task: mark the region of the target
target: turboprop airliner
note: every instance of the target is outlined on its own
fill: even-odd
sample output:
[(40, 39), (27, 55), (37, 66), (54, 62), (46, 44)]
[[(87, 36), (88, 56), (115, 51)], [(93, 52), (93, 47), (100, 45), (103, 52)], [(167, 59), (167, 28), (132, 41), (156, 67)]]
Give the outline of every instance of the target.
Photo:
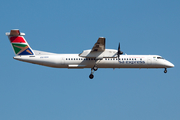
[(18, 29), (14, 29), (9, 32), (6, 33), (9, 39), (15, 54), (14, 59), (21, 61), (40, 65), (57, 68), (90, 68), (91, 72), (89, 76), (90, 80), (94, 78), (94, 72), (98, 70), (98, 68), (114, 68), (112, 69), (119, 68), (164, 68), (164, 73), (167, 73), (167, 68), (171, 68), (175, 66), (170, 62), (158, 55), (123, 55), (123, 53), (120, 49), (120, 42), (117, 50), (113, 49), (105, 49), (105, 38), (103, 37), (98, 38), (97, 42), (96, 42), (92, 48), (93, 49), (85, 50), (79, 54), (59, 54), (34, 50), (33, 50), (27, 42), (24, 37), (26, 33), (21, 33)]

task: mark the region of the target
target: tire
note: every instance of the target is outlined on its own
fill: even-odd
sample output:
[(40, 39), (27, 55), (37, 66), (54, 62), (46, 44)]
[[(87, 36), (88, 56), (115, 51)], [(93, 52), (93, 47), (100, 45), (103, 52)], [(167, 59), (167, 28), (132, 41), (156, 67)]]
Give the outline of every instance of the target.
[(91, 73), (89, 76), (90, 79), (93, 79), (94, 77), (93, 73), (92, 75)]
[(97, 65), (96, 67), (95, 65), (93, 68), (94, 71), (97, 71), (98, 69)]

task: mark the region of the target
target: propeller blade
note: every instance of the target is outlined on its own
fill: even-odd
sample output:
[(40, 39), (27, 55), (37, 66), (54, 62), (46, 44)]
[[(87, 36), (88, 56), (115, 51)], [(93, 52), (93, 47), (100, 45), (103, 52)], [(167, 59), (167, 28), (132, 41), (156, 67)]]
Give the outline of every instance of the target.
[(120, 42), (119, 42), (117, 55), (119, 60), (119, 56), (124, 53), (121, 51), (120, 50)]
[(120, 51), (120, 43), (119, 41), (118, 52), (119, 54)]

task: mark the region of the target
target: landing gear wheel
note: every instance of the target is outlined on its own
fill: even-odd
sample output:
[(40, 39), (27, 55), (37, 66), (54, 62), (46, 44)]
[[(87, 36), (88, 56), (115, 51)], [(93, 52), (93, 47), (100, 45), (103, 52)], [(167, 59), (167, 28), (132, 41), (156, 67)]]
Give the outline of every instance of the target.
[(167, 73), (167, 69), (165, 67), (164, 73)]
[(95, 65), (93, 68), (94, 71), (97, 71), (98, 69), (97, 65), (96, 67)]
[(94, 77), (93, 73), (92, 75), (91, 73), (89, 76), (90, 79), (93, 79)]

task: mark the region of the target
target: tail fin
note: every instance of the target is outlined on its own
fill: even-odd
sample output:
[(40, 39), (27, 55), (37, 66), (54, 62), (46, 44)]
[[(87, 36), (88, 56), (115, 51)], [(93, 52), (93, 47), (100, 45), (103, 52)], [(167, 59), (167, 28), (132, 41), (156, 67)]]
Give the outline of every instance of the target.
[(17, 29), (14, 29), (9, 32), (11, 33), (6, 33), (6, 34), (8, 37), (11, 43), (13, 49), (16, 56), (19, 55), (34, 55), (34, 52), (33, 51), (27, 42), (24, 37), (25, 33), (19, 33), (21, 32)]

